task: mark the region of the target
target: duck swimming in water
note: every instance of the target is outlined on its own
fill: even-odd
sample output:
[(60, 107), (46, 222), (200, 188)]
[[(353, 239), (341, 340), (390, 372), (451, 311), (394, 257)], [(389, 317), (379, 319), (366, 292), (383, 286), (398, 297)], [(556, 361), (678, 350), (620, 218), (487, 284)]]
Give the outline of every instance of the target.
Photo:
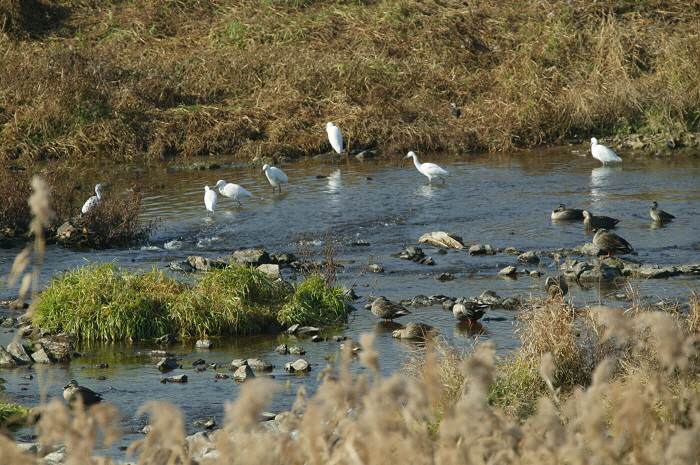
[(603, 228), (604, 229), (613, 229), (620, 220), (612, 218), (611, 217), (594, 215), (584, 209), (583, 213), (584, 221), (584, 226), (588, 229), (595, 230)]
[(653, 221), (658, 222), (667, 222), (675, 219), (675, 216), (668, 213), (662, 210), (658, 209), (658, 203), (654, 200), (651, 205), (650, 211), (650, 215)]
[(583, 220), (583, 210), (579, 209), (574, 209), (568, 208), (568, 210), (564, 204), (560, 204), (551, 214), (551, 218), (555, 220)]

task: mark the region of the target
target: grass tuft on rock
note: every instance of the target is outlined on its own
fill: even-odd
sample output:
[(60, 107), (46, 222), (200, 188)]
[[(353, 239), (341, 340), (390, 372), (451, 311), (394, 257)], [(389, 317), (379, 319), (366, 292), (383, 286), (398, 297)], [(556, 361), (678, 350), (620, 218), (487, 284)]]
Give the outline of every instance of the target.
[(282, 282), (272, 280), (269, 276), (251, 267), (240, 267), (230, 266), (224, 269), (214, 269), (192, 288), (178, 297), (172, 308), (171, 316), (182, 335), (192, 337), (208, 334), (213, 335), (228, 335), (257, 333), (276, 321), (275, 309), (282, 305), (289, 291)]
[(295, 291), (287, 284), (250, 267), (230, 266), (224, 269), (215, 269), (191, 285), (184, 284), (156, 269), (146, 272), (134, 272), (119, 268), (112, 264), (86, 266), (55, 277), (47, 288), (39, 297), (34, 320), (41, 329), (50, 333), (73, 332), (84, 340), (100, 340), (104, 341), (153, 339), (168, 333), (178, 334), (182, 337), (221, 336), (258, 333), (275, 323), (286, 325), (296, 323), (321, 326), (341, 323), (348, 318), (342, 291), (328, 287), (322, 277), (315, 275), (302, 282)]
[(167, 275), (161, 270), (134, 273), (118, 268), (112, 263), (97, 265), (90, 265), (70, 271), (52, 279), (51, 284), (40, 296), (34, 320), (41, 329), (51, 333), (72, 332), (87, 340), (129, 340), (157, 338), (176, 329), (168, 308), (177, 296), (185, 290), (185, 286)]
[(289, 302), (283, 307), (278, 316), (279, 322), (284, 325), (300, 324), (305, 325), (318, 325), (323, 326), (340, 324), (347, 320), (348, 311), (342, 291), (335, 287), (329, 287), (323, 277), (317, 273), (308, 278), (297, 287)]
[(0, 428), (20, 428), (25, 426), (31, 412), (31, 409), (14, 403), (0, 401)]

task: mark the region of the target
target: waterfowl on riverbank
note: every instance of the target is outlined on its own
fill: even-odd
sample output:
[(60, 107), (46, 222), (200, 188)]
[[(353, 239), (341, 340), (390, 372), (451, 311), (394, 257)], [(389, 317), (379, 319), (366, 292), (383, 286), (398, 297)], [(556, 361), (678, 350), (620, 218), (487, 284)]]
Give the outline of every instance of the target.
[(608, 163), (616, 162), (620, 162), (623, 160), (618, 156), (608, 147), (598, 143), (598, 140), (595, 138), (591, 138), (591, 150), (592, 156), (600, 161), (605, 165)]
[(253, 194), (241, 186), (233, 183), (228, 183), (224, 180), (219, 180), (215, 186), (219, 191), (223, 195), (237, 201), (241, 205), (239, 198), (246, 197), (253, 197)]
[(391, 336), (395, 338), (408, 339), (421, 339), (423, 340), (429, 337), (434, 336), (437, 332), (436, 328), (426, 324), (422, 323), (409, 323), (405, 328), (394, 330)]
[(599, 229), (593, 238), (593, 244), (609, 255), (614, 254), (625, 254), (634, 252), (634, 250), (630, 244), (624, 239), (616, 234), (605, 229)]
[(102, 198), (102, 193), (103, 185), (98, 183), (95, 187), (95, 191), (96, 195), (90, 197), (84, 204), (81, 209), (82, 214), (86, 214), (100, 202)]
[(471, 325), (480, 319), (484, 314), (485, 309), (489, 308), (489, 306), (484, 304), (480, 304), (473, 302), (466, 302), (462, 303), (457, 303), (453, 305), (452, 310), (453, 314), (458, 320), (467, 322)]
[(334, 125), (331, 121), (326, 124), (326, 129), (329, 141), (333, 149), (339, 154), (343, 151), (343, 141), (342, 134), (338, 127)]
[(64, 399), (71, 405), (81, 399), (84, 406), (89, 406), (103, 401), (101, 395), (96, 393), (88, 388), (79, 385), (76, 380), (72, 380), (64, 387), (63, 394)]
[(281, 170), (275, 167), (271, 167), (267, 164), (263, 165), (263, 170), (269, 182), (273, 188), (273, 195), (274, 193), (275, 187), (279, 186), (279, 190), (280, 194), (282, 189), (281, 184), (288, 182), (288, 178), (286, 174)]
[(575, 209), (567, 208), (564, 204), (560, 204), (556, 209), (551, 212), (551, 218), (555, 220), (583, 220), (583, 210), (579, 209)]
[(205, 191), (204, 200), (205, 206), (207, 210), (213, 213), (216, 207), (218, 199), (217, 196), (216, 191), (212, 190), (209, 186), (205, 186)]
[(394, 303), (382, 296), (379, 296), (372, 302), (371, 311), (374, 315), (386, 321), (390, 320), (411, 314), (411, 312), (402, 306)]
[(558, 296), (562, 297), (567, 294), (568, 290), (568, 285), (562, 275), (554, 277), (550, 276), (545, 281), (545, 289), (547, 293), (550, 297), (554, 297)]
[(596, 230), (603, 228), (608, 229), (614, 228), (619, 221), (619, 220), (609, 217), (601, 215), (600, 216), (594, 215), (584, 209), (583, 213), (584, 221), (584, 225), (587, 229)]
[(413, 158), (414, 164), (417, 170), (428, 178), (431, 183), (433, 178), (440, 178), (444, 184), (445, 181), (443, 176), (448, 175), (448, 171), (445, 170), (436, 164), (432, 163), (419, 163), (417, 155), (413, 151), (409, 151), (405, 158)]
[(668, 213), (662, 210), (658, 209), (658, 205), (656, 201), (653, 201), (651, 205), (650, 211), (650, 215), (653, 221), (658, 222), (667, 222), (675, 219), (675, 216)]

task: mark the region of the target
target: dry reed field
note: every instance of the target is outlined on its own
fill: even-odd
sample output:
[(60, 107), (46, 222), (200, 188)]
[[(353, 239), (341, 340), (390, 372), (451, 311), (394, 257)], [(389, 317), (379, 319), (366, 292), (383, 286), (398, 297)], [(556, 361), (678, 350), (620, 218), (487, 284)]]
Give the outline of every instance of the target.
[[(322, 126), (332, 120), (342, 129), (351, 151), (375, 145), (390, 156), (410, 150), (505, 150), (591, 135), (641, 133), (661, 136), (663, 141), (682, 146), (689, 131), (698, 131), (700, 92), (700, 1), (589, 2), (584, 0), (539, 2), (370, 0), (194, 0), (88, 0), (1, 0), (0, 13), (0, 158), (24, 164), (43, 159), (92, 157), (120, 161), (160, 159), (168, 156), (231, 155), (242, 161), (263, 158), (288, 159), (330, 151)], [(462, 118), (451, 117), (450, 101), (462, 107)]]

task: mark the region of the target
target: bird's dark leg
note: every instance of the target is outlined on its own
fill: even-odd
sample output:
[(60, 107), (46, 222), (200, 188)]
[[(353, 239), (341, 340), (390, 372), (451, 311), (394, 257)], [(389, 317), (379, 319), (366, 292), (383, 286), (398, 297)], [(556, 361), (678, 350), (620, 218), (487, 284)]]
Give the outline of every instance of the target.
[(242, 206), (241, 202), (238, 200), (237, 201), (240, 207), (241, 206)]

